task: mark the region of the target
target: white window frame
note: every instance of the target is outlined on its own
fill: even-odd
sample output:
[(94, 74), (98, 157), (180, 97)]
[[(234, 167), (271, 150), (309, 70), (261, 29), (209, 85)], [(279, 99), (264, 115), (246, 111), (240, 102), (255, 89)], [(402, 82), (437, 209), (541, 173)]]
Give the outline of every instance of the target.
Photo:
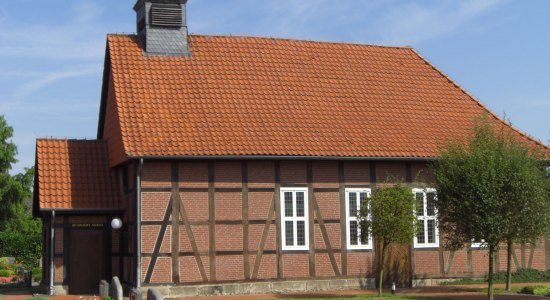
[[(357, 211), (360, 212), (360, 193), (367, 193), (367, 198), (371, 197), (371, 188), (345, 188), (345, 195), (346, 225), (346, 235), (347, 249), (359, 249), (368, 250), (372, 249), (372, 237), (373, 236), (369, 235), (367, 244), (363, 244), (359, 238), (357, 245), (351, 245), (350, 228), (350, 221), (358, 221), (357, 216), (350, 216), (349, 211), (349, 197), (350, 193), (357, 193)], [(358, 223), (357, 231), (360, 238), (361, 233), (359, 223)], [(371, 217), (369, 213), (368, 219), (370, 220)]]
[[(435, 197), (437, 198), (437, 194), (436, 189), (432, 188), (423, 188), (425, 189), (417, 188), (412, 188), (412, 193), (416, 202), (416, 193), (423, 193), (423, 209), (424, 213), (423, 216), (416, 216), (418, 221), (421, 221), (425, 223), (424, 230), (425, 243), (419, 244), (417, 240), (417, 235), (415, 232), (414, 241), (414, 248), (439, 248), (439, 232), (437, 216), (438, 215), (437, 208), (434, 207), (434, 216), (427, 216), (427, 193), (435, 193)], [(428, 229), (427, 222), (429, 220), (435, 220), (435, 243), (428, 243)], [(415, 211), (415, 216), (417, 212)]]
[[(309, 223), (308, 217), (309, 213), (308, 208), (308, 188), (304, 187), (287, 187), (285, 188), (281, 187), (280, 192), (280, 199), (281, 231), (281, 238), (282, 250), (309, 250)], [(285, 202), (284, 193), (286, 192), (292, 192), (293, 196), (293, 217), (285, 217)], [(304, 217), (297, 217), (296, 195), (297, 192), (304, 192)], [(292, 221), (294, 226), (293, 235), (294, 245), (290, 246), (286, 246), (286, 221)], [(304, 221), (305, 239), (305, 245), (301, 246), (297, 245), (298, 238), (297, 221)]]
[(483, 239), (482, 241), (477, 243), (473, 241), (471, 242), (470, 247), (470, 248), (475, 249), (483, 248), (484, 247), (484, 243), (485, 243)]

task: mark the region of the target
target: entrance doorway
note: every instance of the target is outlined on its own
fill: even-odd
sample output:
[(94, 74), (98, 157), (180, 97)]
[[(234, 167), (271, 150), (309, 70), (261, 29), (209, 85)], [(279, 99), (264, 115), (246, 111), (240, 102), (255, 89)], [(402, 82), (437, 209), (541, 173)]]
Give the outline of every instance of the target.
[(103, 228), (76, 228), (72, 227), (70, 231), (69, 266), (69, 276), (68, 281), (70, 294), (97, 294), (99, 289), (99, 281), (106, 278), (106, 264), (105, 241), (104, 232)]

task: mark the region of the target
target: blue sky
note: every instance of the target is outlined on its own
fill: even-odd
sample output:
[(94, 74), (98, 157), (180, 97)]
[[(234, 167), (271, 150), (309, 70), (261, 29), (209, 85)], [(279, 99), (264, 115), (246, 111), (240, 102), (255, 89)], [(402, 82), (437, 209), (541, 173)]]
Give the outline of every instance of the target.
[[(188, 0), (188, 25), (191, 33), (250, 35), (411, 46), (500, 115), (505, 114), (515, 126), (547, 143), (550, 139), (550, 0), (517, 1), (511, 0), (233, 0)], [(14, 140), (19, 148), (19, 163), (14, 166), (14, 173), (34, 164), (35, 138), (48, 136), (78, 138), (94, 138), (96, 134), (106, 33), (118, 32), (133, 33), (135, 29), (134, 0), (45, 0), (4, 1), (0, 7), (0, 112), (15, 129)]]

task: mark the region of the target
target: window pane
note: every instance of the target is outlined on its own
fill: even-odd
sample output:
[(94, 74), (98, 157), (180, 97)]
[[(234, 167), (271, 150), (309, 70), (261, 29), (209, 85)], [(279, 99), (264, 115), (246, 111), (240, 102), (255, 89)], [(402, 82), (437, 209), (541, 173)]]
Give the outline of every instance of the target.
[(423, 193), (415, 193), (415, 195), (417, 203), (417, 216), (424, 216), (424, 202)]
[(431, 192), (429, 193), (427, 193), (427, 215), (430, 216), (435, 216), (435, 193)]
[(304, 215), (304, 192), (297, 192), (296, 195), (296, 202), (297, 216), (299, 217), (303, 217)]
[(284, 193), (285, 209), (285, 217), (292, 217), (293, 215), (293, 205), (292, 196), (292, 192), (286, 192)]
[(349, 216), (352, 217), (356, 217), (357, 215), (357, 193), (353, 192), (350, 192), (349, 195)]
[(286, 221), (285, 224), (285, 235), (286, 245), (289, 246), (293, 246), (294, 244), (294, 238), (293, 221)]
[(427, 220), (428, 230), (428, 243), (435, 243), (435, 220)]
[(297, 221), (297, 245), (300, 246), (304, 246), (305, 244), (305, 221)]
[(361, 192), (360, 195), (359, 210), (363, 204), (364, 203), (366, 202), (367, 198), (367, 193), (365, 192)]
[(358, 234), (357, 221), (350, 221), (349, 226), (350, 224), (350, 233), (349, 231), (350, 237), (350, 244), (353, 245), (358, 245)]
[(423, 220), (419, 220), (418, 222), (417, 241), (418, 244), (423, 244), (425, 243), (424, 226), (424, 222)]

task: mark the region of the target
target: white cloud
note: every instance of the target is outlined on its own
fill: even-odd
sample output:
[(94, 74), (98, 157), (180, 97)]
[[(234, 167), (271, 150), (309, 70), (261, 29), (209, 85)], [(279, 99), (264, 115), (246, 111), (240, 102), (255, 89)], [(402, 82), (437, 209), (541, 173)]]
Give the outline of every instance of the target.
[(463, 0), (461, 1), (448, 1), (430, 2), (430, 6), (420, 2), (412, 2), (401, 5), (393, 5), (391, 9), (375, 25), (374, 33), (378, 35), (381, 43), (388, 44), (415, 44), (451, 33), (475, 18), (495, 8), (506, 0)]
[[(13, 57), (29, 59), (38, 58), (36, 59), (75, 60), (101, 60), (104, 54), (105, 44), (105, 37), (107, 30), (98, 20), (102, 13), (101, 7), (90, 2), (79, 2), (72, 7), (71, 18), (61, 24), (54, 25), (44, 22), (32, 25), (13, 22), (9, 24), (5, 24), (0, 32), (0, 55), (6, 57)], [(2, 15), (0, 10), (0, 21)]]
[(55, 83), (66, 79), (85, 76), (89, 75), (98, 74), (100, 71), (97, 65), (87, 66), (76, 69), (57, 71), (48, 73), (38, 79), (32, 80), (21, 85), (16, 88), (11, 96), (15, 99), (20, 99), (25, 97), (39, 90)]

